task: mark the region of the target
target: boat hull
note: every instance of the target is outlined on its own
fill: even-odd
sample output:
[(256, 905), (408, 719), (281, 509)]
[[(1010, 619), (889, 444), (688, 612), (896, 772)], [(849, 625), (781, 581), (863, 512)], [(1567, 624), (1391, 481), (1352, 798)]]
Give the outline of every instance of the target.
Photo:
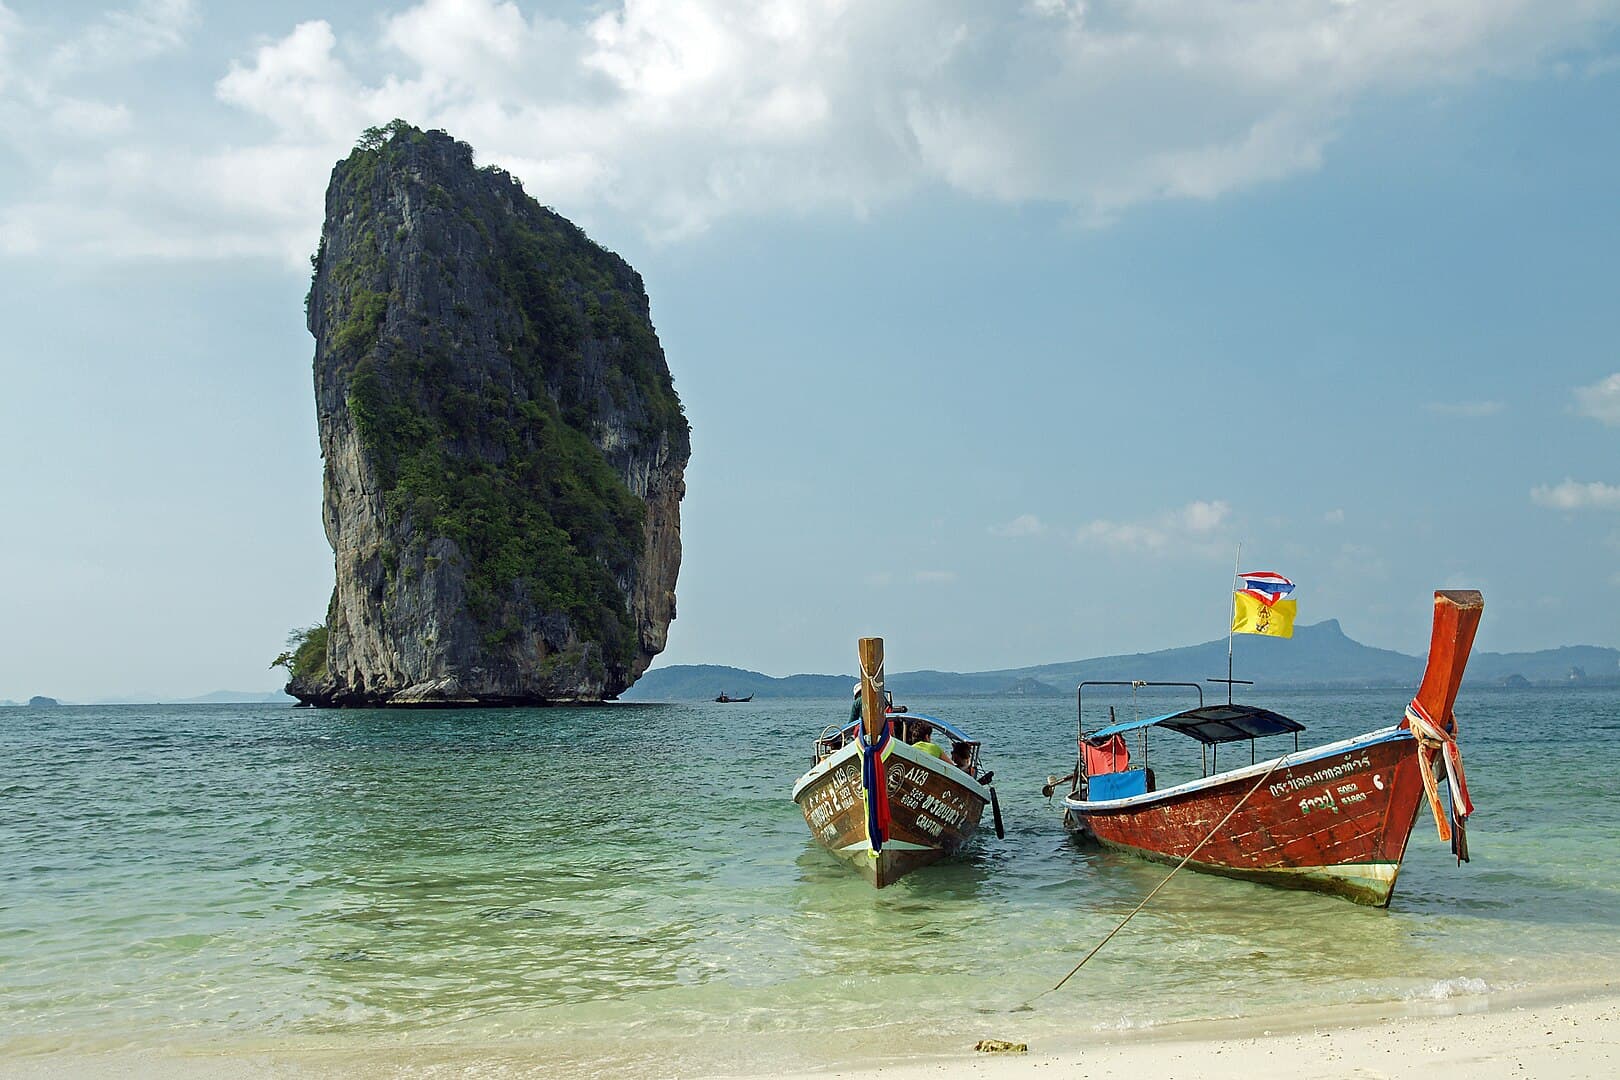
[(988, 790), (951, 765), (895, 740), (885, 761), (891, 820), (890, 836), (874, 856), (867, 834), (859, 748), (853, 744), (843, 747), (815, 767), (795, 784), (794, 797), (816, 842), (847, 863), (880, 889), (914, 871), (961, 850), (976, 829), (987, 801)]
[[(1410, 834), (1425, 796), (1417, 762), (1417, 743), (1405, 729), (1391, 728), (1288, 756), (1268, 777), (1268, 761), (1162, 791), (1118, 800), (1090, 802), (1071, 796), (1065, 800), (1065, 824), (1105, 846), (1165, 862), (1179, 862), (1215, 831), (1187, 864), (1192, 869), (1285, 887), (1321, 891), (1375, 907), (1389, 904)], [(1231, 812), (1231, 820), (1215, 828)]]

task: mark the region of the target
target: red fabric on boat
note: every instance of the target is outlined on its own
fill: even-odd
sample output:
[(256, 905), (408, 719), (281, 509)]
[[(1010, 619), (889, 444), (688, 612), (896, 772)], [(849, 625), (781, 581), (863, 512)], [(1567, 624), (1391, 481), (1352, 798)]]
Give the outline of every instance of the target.
[(1122, 736), (1116, 734), (1100, 746), (1084, 743), (1085, 767), (1086, 774), (1091, 776), (1108, 774), (1125, 770), (1131, 765), (1129, 751)]

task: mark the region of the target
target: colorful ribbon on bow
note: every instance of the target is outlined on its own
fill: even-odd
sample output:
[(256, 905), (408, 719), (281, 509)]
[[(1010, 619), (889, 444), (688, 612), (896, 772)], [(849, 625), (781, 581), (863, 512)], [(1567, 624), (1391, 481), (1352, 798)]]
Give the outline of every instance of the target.
[(866, 824), (871, 856), (875, 858), (881, 851), (883, 842), (888, 839), (890, 828), (890, 812), (885, 762), (891, 743), (891, 725), (885, 722), (875, 743), (868, 741), (863, 730), (856, 733), (862, 756), (863, 801), (866, 814)]
[[(1474, 809), (1467, 788), (1460, 748), (1457, 741), (1455, 719), (1446, 727), (1438, 725), (1415, 698), (1406, 709), (1406, 720), (1419, 745), (1418, 764), (1427, 797), (1436, 822), (1439, 839), (1450, 842), (1452, 852), (1460, 862), (1467, 861), (1466, 822)], [(1443, 758), (1442, 771), (1448, 785), (1451, 809), (1449, 822), (1439, 794), (1439, 778), (1436, 771), (1436, 760)]]

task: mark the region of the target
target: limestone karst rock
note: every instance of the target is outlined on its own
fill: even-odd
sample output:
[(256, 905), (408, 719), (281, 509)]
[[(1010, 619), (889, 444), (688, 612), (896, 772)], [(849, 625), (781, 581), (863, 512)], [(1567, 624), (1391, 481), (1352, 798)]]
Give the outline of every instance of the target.
[(513, 704), (611, 699), (635, 680), (665, 646), (680, 559), (679, 507), (690, 450), (689, 430), (655, 331), (641, 278), (628, 264), (526, 194), (518, 181), (499, 169), (475, 166), (471, 148), (442, 132), (423, 132), (399, 121), (371, 131), (333, 171), (308, 303), (321, 447), (325, 463), (324, 524), (335, 555), (336, 585), (327, 616), (324, 655), (294, 666), (288, 691), (306, 702), (337, 705)]

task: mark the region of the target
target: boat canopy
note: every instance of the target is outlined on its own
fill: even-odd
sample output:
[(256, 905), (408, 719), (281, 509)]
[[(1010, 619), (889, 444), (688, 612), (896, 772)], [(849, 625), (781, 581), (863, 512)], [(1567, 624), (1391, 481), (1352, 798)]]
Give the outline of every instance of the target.
[[(953, 724), (929, 715), (912, 712), (906, 713), (892, 713), (888, 715), (889, 720), (924, 721), (943, 731), (955, 742), (978, 742)], [(851, 737), (858, 723), (845, 725), (844, 733)]]
[(1207, 745), (1259, 738), (1304, 730), (1303, 724), (1273, 711), (1249, 705), (1219, 703), (1152, 717), (1113, 724), (1087, 736), (1085, 741), (1098, 746), (1116, 734), (1156, 726), (1181, 733)]

